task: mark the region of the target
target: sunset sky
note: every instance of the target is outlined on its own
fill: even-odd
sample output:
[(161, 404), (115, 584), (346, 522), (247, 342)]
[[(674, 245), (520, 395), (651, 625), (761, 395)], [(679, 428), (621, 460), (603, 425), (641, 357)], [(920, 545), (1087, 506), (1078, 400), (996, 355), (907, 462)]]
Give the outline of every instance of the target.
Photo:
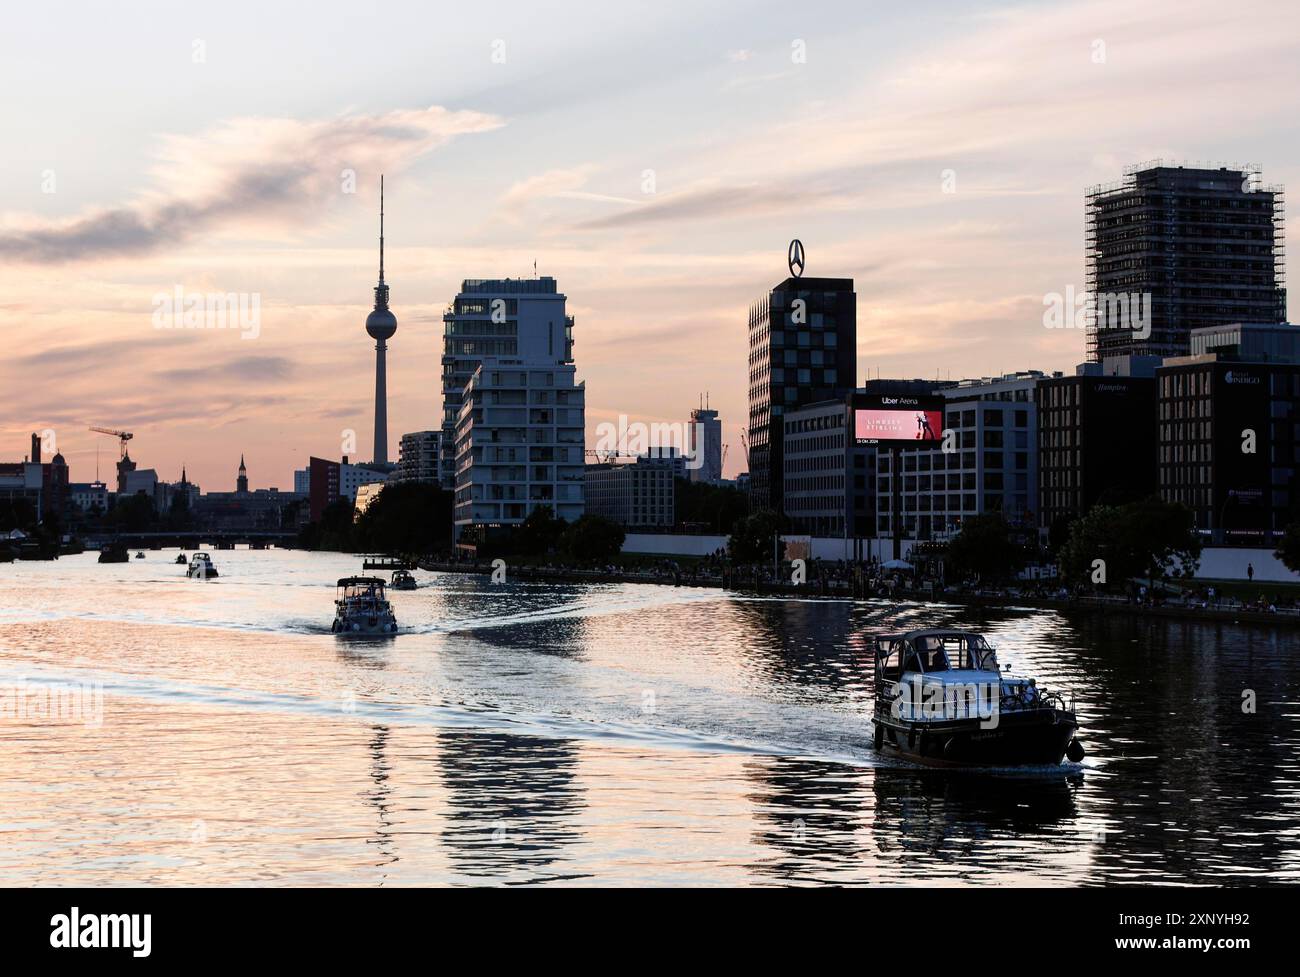
[[(745, 467), (738, 432), (747, 412), (747, 306), (786, 275), (787, 241), (803, 240), (810, 275), (856, 279), (859, 381), (871, 376), (979, 376), (1019, 369), (1070, 370), (1083, 356), (1083, 334), (1043, 328), (1043, 295), (1083, 287), (1083, 188), (1120, 179), (1125, 165), (1154, 159), (1262, 164), (1265, 183), (1300, 187), (1300, 8), (1292, 2), (1231, 4), (1185, 0), (989, 4), (715, 3), (229, 4), (212, 13), (162, 3), (25, 5), (6, 8), (0, 55), (6, 153), (0, 158), (0, 462), (22, 458), (31, 432), (51, 428), (77, 482), (111, 473), (117, 443), (86, 431), (90, 424), (134, 431), (132, 458), (172, 481), (183, 463), (205, 490), (232, 490), (241, 452), (254, 487), (292, 488), (292, 472), (312, 454), (336, 458), (349, 428), (364, 459), (371, 453), (374, 348), (362, 330), (376, 275), (378, 174), (387, 174), (387, 276), (399, 328), (389, 347), (389, 438), (439, 425), (441, 314), (465, 277), (553, 275), (570, 300), (579, 378), (588, 384), (588, 440), (601, 420), (681, 421), (705, 391), (724, 419), (728, 475)], [(184, 291), (259, 294), (261, 333), (155, 329), (154, 295)], [(955, 193), (943, 193), (943, 171), (955, 173)]]

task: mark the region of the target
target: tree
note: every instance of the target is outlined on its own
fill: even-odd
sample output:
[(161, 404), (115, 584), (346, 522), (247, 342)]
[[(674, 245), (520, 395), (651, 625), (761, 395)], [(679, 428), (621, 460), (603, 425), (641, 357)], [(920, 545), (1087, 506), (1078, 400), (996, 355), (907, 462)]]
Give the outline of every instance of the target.
[(749, 513), (748, 494), (733, 487), (716, 485), (679, 478), (674, 483), (674, 499), (675, 519), (678, 524), (691, 524), (706, 527), (711, 532), (728, 535), (737, 523)]
[(1294, 572), (1300, 572), (1300, 519), (1286, 526), (1283, 537), (1278, 549), (1274, 554), (1286, 567)]
[(323, 510), (320, 520), (305, 527), (299, 534), (299, 546), (305, 549), (355, 552), (353, 519), (354, 503), (345, 497), (331, 503)]
[(1067, 579), (1101, 586), (1120, 585), (1134, 578), (1146, 578), (1151, 582), (1171, 576), (1191, 578), (1198, 567), (1202, 545), (1191, 511), (1181, 504), (1166, 502), (1155, 496), (1122, 506), (1098, 505), (1072, 524), (1069, 539), (1058, 555), (1062, 574)]
[(155, 516), (152, 500), (144, 494), (138, 493), (130, 496), (119, 496), (115, 504), (108, 514), (107, 521), (118, 531), (144, 531), (153, 523)]
[(189, 493), (183, 489), (173, 492), (168, 512), (165, 520), (168, 530), (180, 530), (192, 528), (193, 522), (189, 502)]
[(952, 575), (961, 578), (977, 577), (989, 581), (1001, 581), (1010, 577), (1024, 565), (1026, 557), (1025, 549), (1013, 538), (1012, 528), (1000, 512), (972, 516), (964, 520), (961, 530), (948, 546), (945, 562)]
[(584, 561), (607, 562), (617, 557), (621, 551), (625, 538), (624, 527), (608, 519), (594, 515), (583, 515), (565, 529), (560, 539), (560, 546), (563, 552), (573, 560)]
[(0, 500), (0, 531), (8, 532), (16, 529), (27, 531), (35, 527), (37, 520), (36, 508), (27, 498), (17, 498)]
[(557, 518), (551, 506), (539, 506), (525, 518), (524, 522), (512, 533), (510, 543), (510, 553), (514, 555), (537, 556), (544, 556), (556, 549), (567, 524), (565, 520)]
[(448, 549), (451, 541), (452, 519), (452, 494), (433, 484), (416, 482), (386, 484), (356, 521), (353, 533), (356, 545), (362, 550), (393, 555), (410, 554), (424, 555)]
[(781, 518), (771, 510), (761, 510), (741, 520), (736, 524), (728, 541), (727, 547), (730, 558), (737, 563), (760, 563), (772, 558), (773, 552), (774, 540), (781, 530)]

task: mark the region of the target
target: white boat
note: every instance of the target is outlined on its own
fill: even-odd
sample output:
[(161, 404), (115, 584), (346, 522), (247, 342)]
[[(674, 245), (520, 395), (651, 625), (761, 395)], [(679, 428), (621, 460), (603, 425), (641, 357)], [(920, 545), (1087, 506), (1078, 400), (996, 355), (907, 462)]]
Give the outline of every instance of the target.
[(1077, 722), (1075, 711), (1060, 695), (1039, 687), (1034, 679), (1014, 678), (1004, 673), (992, 646), (978, 633), (957, 630), (937, 629), (914, 631), (898, 636), (875, 639), (875, 676), (874, 745), (877, 751), (896, 754), (918, 763), (941, 766), (983, 766), (1056, 765), (1066, 756), (1075, 763), (1083, 758), (1084, 750), (1076, 738)]
[(208, 554), (204, 552), (197, 552), (193, 556), (187, 571), (187, 577), (202, 579), (216, 578), (218, 573)]
[(399, 629), (391, 606), (385, 595), (385, 583), (381, 577), (344, 577), (337, 582), (336, 616), (331, 629), (335, 634), (393, 634)]

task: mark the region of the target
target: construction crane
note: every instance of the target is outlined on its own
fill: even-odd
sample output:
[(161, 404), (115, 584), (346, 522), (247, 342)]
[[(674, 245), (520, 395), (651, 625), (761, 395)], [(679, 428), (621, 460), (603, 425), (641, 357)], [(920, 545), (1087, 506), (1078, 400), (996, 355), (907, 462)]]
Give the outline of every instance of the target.
[(617, 451), (600, 451), (593, 449), (587, 449), (584, 454), (588, 457), (592, 457), (597, 458), (600, 463), (605, 464), (616, 460), (619, 456)]
[(750, 459), (749, 442), (747, 436), (747, 429), (742, 428), (740, 432), (740, 440), (745, 453), (747, 470), (750, 470)]
[(121, 458), (125, 459), (127, 455), (127, 442), (133, 438), (133, 433), (98, 427), (90, 427), (89, 430), (93, 432), (113, 436), (118, 438), (120, 442), (120, 454)]

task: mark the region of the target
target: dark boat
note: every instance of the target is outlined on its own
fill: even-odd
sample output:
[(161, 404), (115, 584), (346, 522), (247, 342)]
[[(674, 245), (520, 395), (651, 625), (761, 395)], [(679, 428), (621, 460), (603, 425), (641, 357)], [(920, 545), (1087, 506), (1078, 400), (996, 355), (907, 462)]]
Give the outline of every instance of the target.
[(397, 632), (398, 626), (390, 603), (385, 597), (385, 582), (378, 577), (353, 576), (338, 580), (336, 599), (336, 616), (331, 629), (335, 634), (350, 634), (389, 635)]
[(875, 698), (873, 744), (876, 750), (928, 765), (995, 767), (1060, 764), (1065, 756), (1078, 763), (1084, 750), (1075, 737), (1078, 723), (1072, 704), (1068, 706), (1059, 694), (1038, 688), (1035, 680), (1004, 676), (993, 647), (978, 633), (955, 630), (921, 630), (875, 640)]
[(414, 577), (406, 570), (398, 570), (393, 572), (390, 585), (393, 590), (413, 590), (417, 589), (417, 583)]
[(219, 577), (218, 571), (212, 563), (209, 554), (205, 552), (195, 552), (186, 573), (189, 578), (205, 580)]
[(124, 543), (109, 543), (101, 547), (98, 558), (98, 563), (114, 563), (129, 562), (130, 556), (129, 550)]

